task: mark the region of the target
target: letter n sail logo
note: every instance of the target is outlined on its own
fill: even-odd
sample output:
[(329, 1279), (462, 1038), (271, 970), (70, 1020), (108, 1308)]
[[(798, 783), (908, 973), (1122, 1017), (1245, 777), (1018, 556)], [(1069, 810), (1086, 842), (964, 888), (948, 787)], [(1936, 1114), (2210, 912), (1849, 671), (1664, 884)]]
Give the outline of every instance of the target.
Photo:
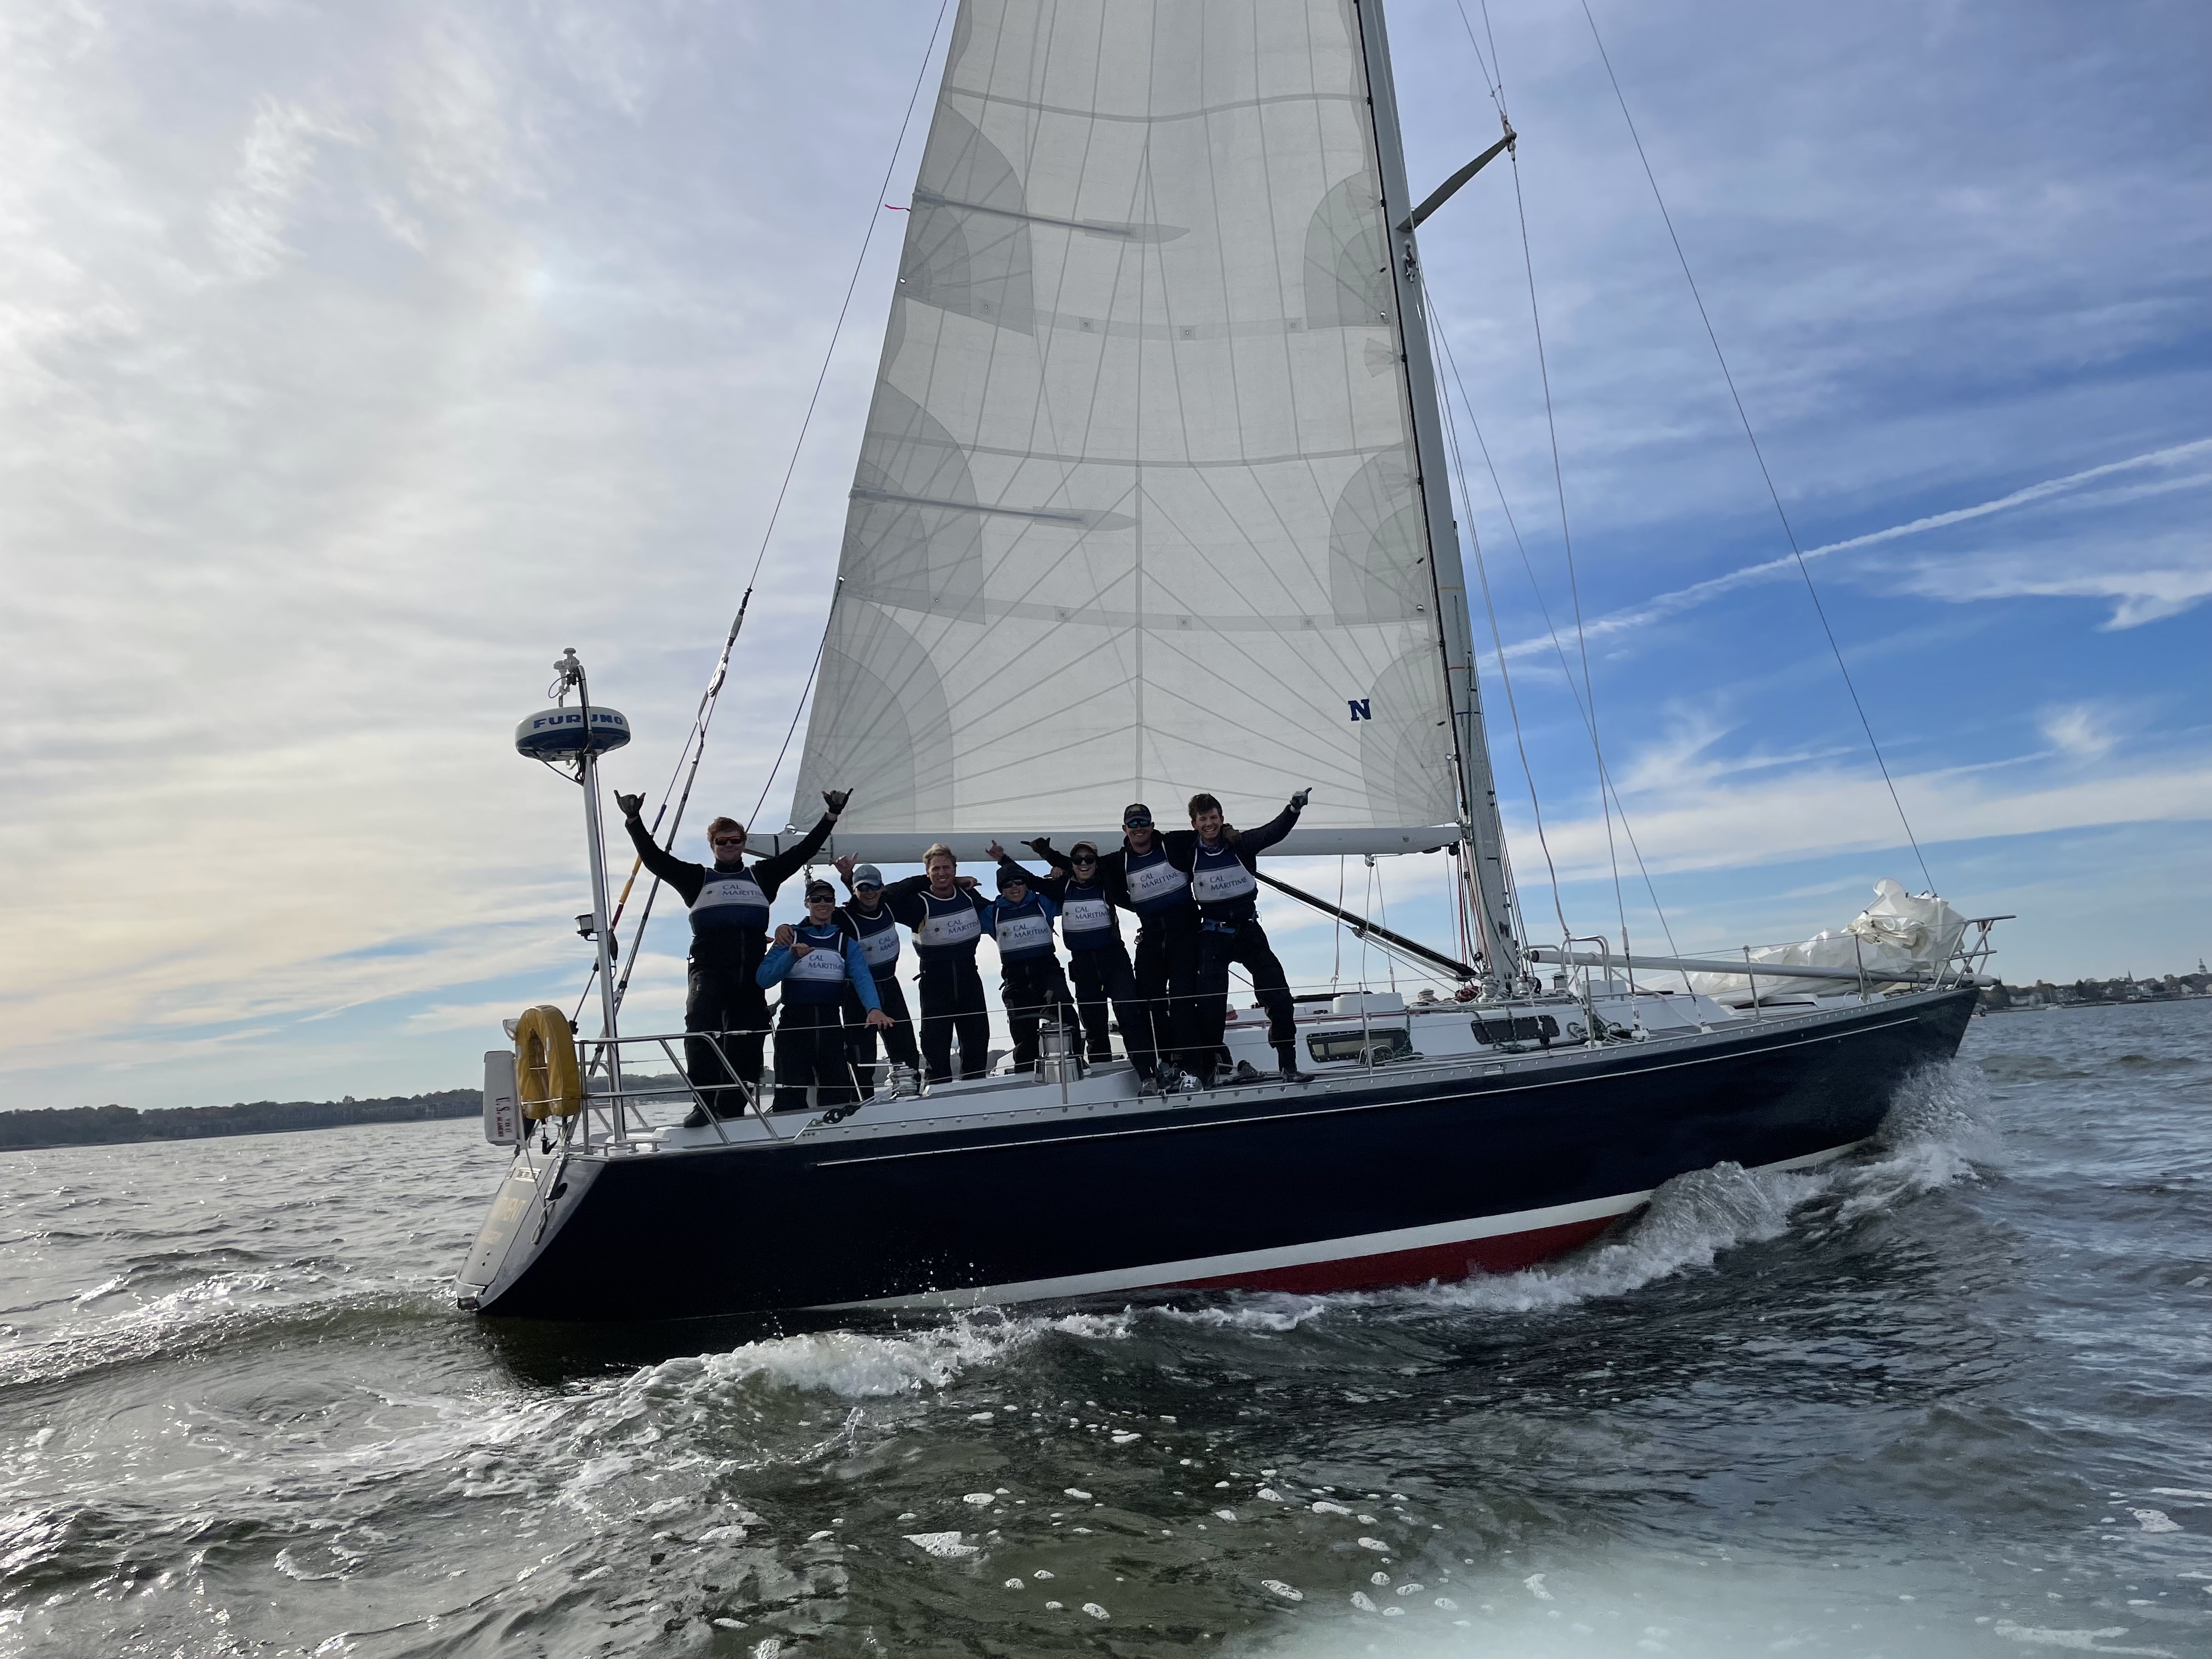
[(1351, 721), (1357, 722), (1363, 720), (1371, 720), (1370, 699), (1347, 700)]

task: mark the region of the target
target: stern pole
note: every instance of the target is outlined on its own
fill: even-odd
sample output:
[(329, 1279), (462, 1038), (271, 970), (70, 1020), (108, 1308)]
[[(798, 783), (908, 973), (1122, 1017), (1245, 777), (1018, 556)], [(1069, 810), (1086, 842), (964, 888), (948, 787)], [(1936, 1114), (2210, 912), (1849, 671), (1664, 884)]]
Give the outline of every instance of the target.
[[(628, 1133), (617, 1039), (617, 1015), (608, 911), (605, 862), (594, 742), (586, 677), (582, 665), (571, 647), (557, 666), (577, 686), (585, 739), (579, 758), (579, 779), (584, 791), (594, 938), (598, 957), (597, 977), (602, 1006), (604, 1050), (610, 1094), (611, 1138), (617, 1144), (627, 1141)], [(588, 1145), (588, 1081), (586, 1078), (586, 1139)]]

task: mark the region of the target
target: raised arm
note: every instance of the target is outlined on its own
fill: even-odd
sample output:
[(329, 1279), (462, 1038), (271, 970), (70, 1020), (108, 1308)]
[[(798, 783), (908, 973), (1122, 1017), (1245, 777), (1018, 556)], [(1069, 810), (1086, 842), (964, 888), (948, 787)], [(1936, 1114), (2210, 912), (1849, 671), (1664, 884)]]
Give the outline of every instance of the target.
[(1064, 874), (1073, 867), (1068, 857), (1053, 848), (1048, 836), (1041, 836), (1024, 842), (1035, 854), (1044, 860), (1056, 871)]
[(1293, 796), (1285, 810), (1273, 819), (1256, 830), (1243, 832), (1237, 846), (1240, 853), (1255, 854), (1281, 841), (1296, 824), (1308, 799), (1309, 792), (1303, 789)]
[(702, 866), (678, 859), (656, 843), (641, 819), (642, 797), (617, 795), (617, 802), (623, 808), (624, 826), (645, 869), (678, 891), (687, 905), (696, 901), (708, 877)]
[[(1055, 872), (1040, 877), (1012, 859), (998, 843), (994, 842), (988, 849), (1001, 870), (1017, 872), (1031, 886), (1054, 901), (1061, 900), (1067, 880), (1066, 873), (1055, 866)], [(1040, 843), (1033, 842), (1028, 844), (1036, 848)]]
[(769, 857), (754, 860), (751, 867), (756, 879), (772, 896), (776, 886), (813, 858), (828, 840), (849, 796), (849, 791), (826, 791), (823, 799), (829, 809), (805, 838), (791, 848)]

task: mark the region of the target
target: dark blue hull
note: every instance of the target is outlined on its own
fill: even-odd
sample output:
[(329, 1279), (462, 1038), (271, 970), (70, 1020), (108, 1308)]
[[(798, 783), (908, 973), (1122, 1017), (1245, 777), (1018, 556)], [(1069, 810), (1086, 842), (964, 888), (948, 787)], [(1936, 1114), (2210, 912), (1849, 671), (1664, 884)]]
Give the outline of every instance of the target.
[(1369, 1072), (1353, 1086), (1231, 1090), (1113, 1117), (1006, 1112), (999, 1121), (872, 1137), (807, 1135), (777, 1145), (570, 1160), (527, 1189), (513, 1182), (461, 1285), (464, 1304), (498, 1316), (590, 1321), (682, 1318), (923, 1302), (1028, 1300), (1181, 1285), (1320, 1290), (1412, 1282), (1518, 1267), (1574, 1246), (1637, 1207), (1666, 1179), (1726, 1160), (1752, 1167), (1812, 1164), (1869, 1137), (1911, 1072), (1955, 1053), (1975, 998), (1964, 988), (1674, 1041), (1568, 1051), (1528, 1066)]

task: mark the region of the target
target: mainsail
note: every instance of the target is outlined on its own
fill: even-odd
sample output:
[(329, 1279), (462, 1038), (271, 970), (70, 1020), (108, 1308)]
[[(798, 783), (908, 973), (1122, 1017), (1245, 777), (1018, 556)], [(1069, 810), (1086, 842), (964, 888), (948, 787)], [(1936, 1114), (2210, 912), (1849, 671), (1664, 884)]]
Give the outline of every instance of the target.
[(937, 838), (972, 856), (988, 838), (1102, 832), (1140, 799), (1172, 825), (1190, 792), (1218, 794), (1233, 820), (1258, 822), (1302, 784), (1315, 793), (1290, 852), (1403, 852), (1460, 840), (1460, 787), (1386, 222), (1359, 23), (1351, 0), (963, 0), (912, 203), (898, 283), (854, 488), (793, 820), (805, 823), (820, 788), (854, 787), (838, 849), (908, 860)]

